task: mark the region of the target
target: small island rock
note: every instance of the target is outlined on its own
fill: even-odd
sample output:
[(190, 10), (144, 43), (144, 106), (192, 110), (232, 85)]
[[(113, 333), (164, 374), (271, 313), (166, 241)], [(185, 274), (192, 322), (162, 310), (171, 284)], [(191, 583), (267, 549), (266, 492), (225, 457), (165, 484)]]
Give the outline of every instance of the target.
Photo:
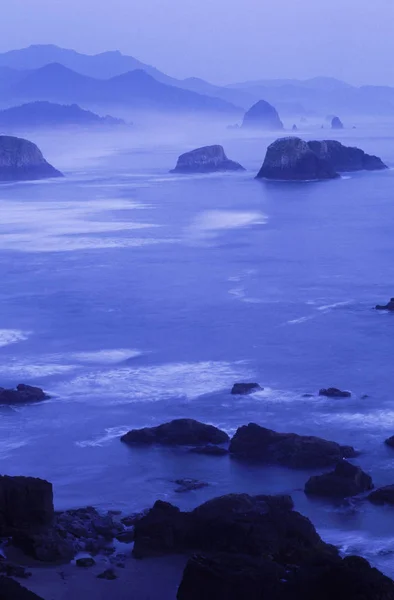
[(334, 116), (331, 121), (331, 128), (335, 130), (340, 130), (344, 128), (344, 126), (341, 120), (336, 116)]
[(345, 458), (350, 458), (356, 455), (354, 448), (347, 446), (342, 446), (335, 442), (312, 436), (302, 436), (291, 433), (278, 433), (250, 422), (250, 425), (239, 427), (231, 441), (229, 449), (232, 457), (249, 462), (258, 462), (276, 464), (296, 468), (312, 468), (333, 465)]
[(391, 298), (389, 302), (385, 305), (376, 305), (375, 309), (377, 310), (381, 310), (394, 311), (394, 298)]
[(369, 493), (368, 500), (372, 503), (378, 505), (384, 505), (386, 504), (394, 506), (394, 485), (388, 485), (377, 489), (370, 494)]
[(347, 391), (343, 391), (337, 388), (330, 388), (326, 389), (324, 388), (319, 390), (319, 396), (324, 396), (332, 398), (346, 398), (351, 397), (351, 392)]
[(306, 142), (297, 137), (279, 138), (268, 147), (264, 162), (256, 178), (264, 178), (278, 180), (297, 181), (295, 180), (305, 181), (331, 179), (337, 178), (339, 173), (364, 170), (382, 170), (387, 168), (380, 158), (366, 153), (358, 148), (347, 147), (334, 140), (312, 141)]
[(372, 478), (360, 468), (345, 461), (341, 461), (336, 466), (334, 471), (317, 476), (312, 476), (307, 482), (305, 486), (305, 494), (334, 498), (344, 498), (351, 497), (356, 495), (373, 489)]
[(257, 383), (253, 382), (254, 383), (235, 383), (232, 388), (231, 393), (233, 395), (247, 395), (259, 390), (260, 390), (264, 389)]
[(15, 404), (20, 404), (37, 402), (42, 401), (49, 398), (49, 397), (41, 388), (27, 385), (25, 384), (19, 384), (15, 390), (11, 389), (0, 388), (0, 404), (8, 404), (6, 405)]
[(36, 180), (49, 178), (62, 177), (63, 175), (45, 160), (42, 153), (36, 145), (28, 140), (16, 137), (0, 135), (0, 181), (11, 181)]
[(243, 128), (252, 128), (266, 130), (270, 131), (281, 130), (283, 129), (283, 124), (275, 107), (264, 100), (260, 100), (255, 104), (245, 113), (242, 125)]
[(130, 445), (151, 445), (156, 444), (168, 446), (187, 445), (194, 446), (212, 444), (222, 444), (229, 441), (229, 436), (223, 431), (211, 425), (208, 425), (192, 419), (177, 419), (170, 422), (155, 427), (132, 430), (121, 437), (121, 441)]
[(181, 155), (178, 159), (176, 167), (170, 172), (175, 173), (207, 173), (227, 171), (241, 171), (246, 170), (238, 163), (229, 159), (228, 159), (222, 146), (218, 145), (214, 145), (199, 148)]

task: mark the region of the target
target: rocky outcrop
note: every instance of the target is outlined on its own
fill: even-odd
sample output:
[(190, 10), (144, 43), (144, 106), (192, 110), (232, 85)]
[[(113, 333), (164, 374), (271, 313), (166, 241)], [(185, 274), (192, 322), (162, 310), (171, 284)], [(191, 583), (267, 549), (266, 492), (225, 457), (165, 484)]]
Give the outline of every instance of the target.
[(151, 445), (156, 444), (168, 446), (186, 445), (187, 446), (203, 446), (209, 444), (222, 444), (229, 441), (229, 436), (223, 431), (211, 425), (208, 425), (192, 419), (177, 419), (170, 422), (155, 427), (132, 430), (121, 437), (121, 441), (129, 445)]
[(274, 560), (240, 555), (218, 554), (206, 556), (200, 554), (190, 558), (186, 566), (176, 600), (246, 600), (318, 600), (391, 600), (394, 596), (394, 582), (374, 568), (365, 560), (356, 556), (349, 556), (343, 559), (326, 556), (319, 554), (312, 560), (301, 564), (286, 565), (284, 561), (279, 562)]
[(264, 162), (256, 178), (264, 178), (276, 180), (301, 181), (333, 179), (339, 176), (328, 162), (318, 157), (316, 153), (309, 147), (308, 143), (296, 137), (279, 138), (268, 147)]
[(356, 147), (351, 147), (345, 146), (339, 142), (334, 140), (325, 140), (321, 141), (310, 141), (308, 144), (312, 151), (316, 153), (319, 158), (328, 162), (334, 171), (341, 172), (351, 172), (365, 170), (382, 170), (387, 168), (380, 158), (376, 156), (366, 154), (363, 150)]
[(8, 404), (6, 405), (17, 404), (32, 403), (42, 401), (49, 398), (49, 397), (41, 388), (27, 385), (25, 384), (20, 384), (14, 389), (10, 389), (0, 388), (0, 404)]
[(366, 154), (362, 149), (343, 146), (340, 142), (330, 140), (306, 142), (296, 137), (279, 138), (268, 147), (263, 165), (257, 177), (278, 180), (319, 180), (336, 178), (340, 172), (367, 170), (380, 170), (388, 168), (379, 157)]
[(278, 433), (252, 423), (238, 429), (231, 441), (229, 449), (232, 457), (249, 462), (258, 462), (276, 464), (296, 468), (316, 468), (336, 464), (344, 458), (350, 458), (357, 455), (353, 447), (339, 445), (338, 443), (311, 436), (302, 436), (292, 433)]
[(263, 389), (258, 383), (235, 383), (231, 391), (231, 394), (236, 395), (247, 395), (252, 393)]
[(344, 128), (344, 126), (341, 120), (336, 116), (334, 116), (331, 120), (331, 128), (335, 130), (340, 130)]
[(283, 124), (275, 107), (264, 100), (260, 100), (249, 109), (245, 114), (242, 125), (243, 128), (252, 128), (266, 130), (270, 131), (281, 130), (283, 129)]
[(394, 506), (394, 485), (390, 485), (379, 488), (374, 491), (368, 496), (368, 500), (372, 503), (378, 505), (382, 505), (386, 504)]
[(332, 398), (346, 398), (351, 397), (351, 393), (348, 391), (341, 391), (340, 389), (336, 388), (324, 388), (319, 390), (319, 396), (324, 396)]
[(357, 495), (373, 489), (372, 478), (360, 468), (345, 461), (340, 461), (336, 466), (335, 470), (329, 473), (311, 477), (307, 482), (305, 486), (305, 494), (333, 498), (345, 498)]
[(389, 302), (385, 305), (376, 305), (375, 309), (377, 310), (381, 310), (394, 311), (394, 298), (391, 298)]
[(0, 537), (12, 535), (16, 532), (21, 530), (38, 531), (50, 525), (54, 517), (53, 496), (52, 484), (44, 480), (30, 477), (22, 477), (0, 476)]
[(8, 577), (0, 576), (0, 598), (3, 600), (43, 600), (42, 598), (21, 585), (13, 579)]
[(0, 136), (0, 181), (11, 181), (34, 180), (58, 177), (62, 177), (62, 174), (46, 161), (38, 147), (33, 143), (25, 139), (9, 136)]
[(245, 169), (238, 163), (229, 159), (228, 159), (222, 146), (218, 145), (213, 145), (196, 149), (192, 151), (182, 154), (178, 159), (176, 167), (170, 172), (175, 173), (207, 173), (227, 171), (242, 171)]
[(389, 438), (385, 440), (385, 444), (393, 448), (394, 448), (394, 436), (393, 436), (389, 437)]

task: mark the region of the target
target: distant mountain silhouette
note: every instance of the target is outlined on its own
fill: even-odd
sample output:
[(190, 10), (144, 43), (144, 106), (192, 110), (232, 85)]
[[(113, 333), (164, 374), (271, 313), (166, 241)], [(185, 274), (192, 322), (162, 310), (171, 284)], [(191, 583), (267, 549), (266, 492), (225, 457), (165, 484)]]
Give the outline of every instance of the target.
[(19, 128), (24, 128), (29, 129), (72, 125), (85, 126), (108, 125), (115, 125), (126, 124), (120, 119), (116, 119), (110, 116), (102, 117), (92, 112), (81, 109), (77, 104), (69, 105), (62, 105), (43, 101), (32, 102), (0, 111), (0, 126), (2, 129)]
[(101, 105), (119, 105), (141, 109), (150, 109), (172, 111), (197, 111), (233, 113), (240, 112), (238, 108), (220, 99), (210, 97), (159, 82), (143, 70), (136, 70), (105, 80), (84, 76), (58, 63), (52, 63), (38, 69), (26, 72), (23, 78), (10, 86), (2, 93), (7, 102), (42, 100), (64, 103), (77, 103)]
[(59, 63), (80, 74), (100, 79), (107, 79), (137, 69), (143, 69), (160, 82), (171, 83), (171, 78), (150, 65), (145, 64), (131, 56), (124, 55), (118, 51), (109, 51), (94, 55), (88, 55), (79, 53), (74, 50), (61, 48), (55, 45), (32, 45), (26, 48), (0, 53), (0, 66), (10, 67), (14, 69), (25, 70), (35, 70), (52, 63)]

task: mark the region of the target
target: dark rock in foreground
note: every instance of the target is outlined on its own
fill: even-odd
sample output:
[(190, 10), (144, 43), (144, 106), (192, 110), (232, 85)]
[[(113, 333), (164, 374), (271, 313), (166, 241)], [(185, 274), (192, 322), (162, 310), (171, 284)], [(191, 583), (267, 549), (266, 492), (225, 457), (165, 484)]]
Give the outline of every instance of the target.
[(83, 568), (89, 568), (95, 565), (97, 563), (96, 562), (93, 558), (89, 557), (85, 557), (76, 560), (76, 566)]
[(283, 124), (279, 117), (278, 113), (274, 106), (273, 106), (264, 100), (260, 100), (249, 109), (245, 114), (242, 125), (243, 128), (255, 128), (269, 131), (282, 130), (283, 128)]
[(157, 444), (169, 446), (186, 445), (194, 446), (210, 444), (222, 444), (229, 441), (229, 436), (224, 432), (213, 426), (202, 423), (192, 419), (177, 419), (167, 423), (155, 427), (136, 430), (132, 430), (121, 437), (121, 441), (130, 445), (150, 445)]
[(24, 587), (14, 580), (8, 577), (0, 576), (0, 600), (43, 600), (42, 598)]
[(0, 386), (0, 404), (15, 404), (30, 403), (42, 401), (50, 397), (40, 388), (23, 384), (19, 384), (15, 390), (2, 388)]
[(218, 145), (213, 145), (196, 149), (192, 151), (182, 154), (178, 159), (176, 167), (170, 172), (175, 173), (208, 173), (226, 171), (243, 171), (244, 169), (240, 164), (227, 158), (227, 157), (222, 146)]
[(279, 138), (268, 147), (265, 159), (257, 178), (265, 178), (277, 180), (299, 180), (303, 181), (333, 179), (337, 177), (339, 172), (367, 170), (380, 170), (388, 168), (380, 158), (367, 154), (359, 148), (347, 147), (336, 141), (330, 140), (306, 142), (296, 137)]
[(235, 383), (231, 391), (231, 394), (236, 395), (247, 395), (259, 390), (260, 390), (264, 389), (257, 383)]
[(394, 448), (394, 436), (393, 436), (389, 437), (389, 438), (385, 440), (385, 444), (393, 448)]
[[(246, 494), (231, 494), (210, 500), (190, 512), (181, 512), (177, 507), (165, 502), (157, 501), (147, 515), (135, 525), (135, 542), (133, 554), (138, 558), (193, 551), (226, 552), (256, 556), (279, 555), (284, 551), (290, 559), (296, 561), (324, 546), (310, 521), (293, 510), (292, 499), (286, 496), (250, 496)], [(335, 556), (337, 551), (332, 550)]]
[(319, 396), (324, 396), (334, 398), (346, 398), (351, 397), (351, 393), (348, 391), (341, 391), (340, 389), (336, 388), (330, 388), (326, 389), (324, 388), (319, 390)]
[(381, 505), (388, 504), (394, 506), (394, 485), (390, 485), (379, 488), (374, 491), (368, 496), (368, 500), (372, 503), (377, 505)]
[(336, 116), (334, 116), (331, 121), (331, 128), (335, 130), (339, 130), (344, 129), (344, 126), (341, 120)]
[(381, 310), (394, 311), (394, 298), (391, 298), (389, 302), (385, 305), (376, 305), (376, 310)]
[(278, 433), (252, 423), (238, 429), (231, 441), (229, 449), (233, 457), (244, 461), (276, 464), (296, 468), (313, 468), (333, 465), (345, 458), (350, 458), (356, 455), (354, 448), (347, 446), (342, 446), (337, 443), (312, 436), (302, 436), (291, 433)]
[(235, 556), (223, 554), (211, 556), (196, 555), (189, 559), (184, 572), (181, 584), (178, 590), (177, 600), (335, 600), (394, 600), (394, 582), (374, 568), (365, 559), (355, 556), (348, 556), (342, 560), (319, 556), (304, 564), (283, 566), (272, 560), (247, 556)]
[(264, 162), (256, 178), (264, 178), (276, 180), (301, 181), (333, 179), (339, 176), (328, 162), (318, 157), (316, 153), (309, 147), (308, 143), (296, 137), (279, 138), (268, 147)]
[(62, 177), (63, 175), (45, 160), (39, 148), (33, 143), (25, 139), (9, 136), (0, 136), (0, 181), (11, 181), (36, 180), (49, 178)]
[(102, 579), (110, 580), (114, 580), (117, 579), (117, 576), (115, 572), (112, 568), (108, 568), (110, 569), (107, 569), (103, 572), (101, 574), (97, 575), (97, 578)]
[(0, 476), (0, 537), (11, 535), (15, 532), (22, 530), (36, 531), (50, 525), (53, 520), (54, 514), (52, 485), (48, 482), (41, 479), (29, 477), (20, 477)]
[(341, 461), (337, 465), (334, 471), (318, 476), (314, 476), (309, 479), (305, 486), (305, 494), (334, 498), (344, 498), (351, 497), (356, 495), (373, 489), (372, 478), (360, 468), (345, 461)]

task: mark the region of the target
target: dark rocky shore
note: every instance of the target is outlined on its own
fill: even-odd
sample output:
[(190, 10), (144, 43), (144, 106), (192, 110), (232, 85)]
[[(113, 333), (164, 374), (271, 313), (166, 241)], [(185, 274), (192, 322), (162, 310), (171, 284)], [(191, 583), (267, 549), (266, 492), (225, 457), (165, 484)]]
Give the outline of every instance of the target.
[(56, 169), (46, 161), (42, 153), (36, 145), (28, 140), (16, 137), (2, 135), (0, 138), (0, 181), (11, 181), (36, 180), (50, 178), (63, 177), (62, 173)]

